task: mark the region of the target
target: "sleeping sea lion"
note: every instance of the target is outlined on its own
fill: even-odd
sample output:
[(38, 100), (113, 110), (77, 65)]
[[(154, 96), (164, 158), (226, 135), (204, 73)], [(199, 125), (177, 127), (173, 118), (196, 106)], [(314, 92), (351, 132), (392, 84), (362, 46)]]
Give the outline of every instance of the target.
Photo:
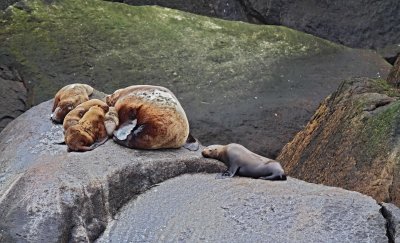
[(106, 130), (104, 123), (105, 117), (105, 113), (103, 109), (97, 106), (92, 106), (83, 116), (79, 121), (79, 123), (71, 126), (66, 130), (65, 135), (65, 143), (67, 144), (69, 151), (88, 151), (93, 149), (106, 142), (108, 138)]
[(51, 118), (54, 122), (58, 123), (62, 123), (66, 115), (73, 109), (80, 104), (84, 102), (89, 100), (89, 95), (92, 94), (94, 89), (90, 86), (85, 84), (75, 83), (77, 84), (72, 84), (65, 86), (56, 93), (54, 101), (54, 105), (53, 105)]
[(106, 98), (108, 106), (114, 106), (117, 111), (119, 119), (119, 127), (114, 133), (114, 140), (119, 144), (130, 148), (145, 149), (178, 148), (184, 145), (189, 135), (189, 124), (185, 113), (178, 100), (172, 92), (165, 87), (146, 85), (137, 85), (118, 90)]
[(98, 99), (91, 99), (80, 104), (72, 110), (66, 115), (64, 119), (63, 124), (64, 131), (66, 131), (69, 127), (73, 125), (78, 124), (79, 121), (83, 116), (91, 107), (96, 106), (100, 107), (105, 111), (103, 112), (107, 112), (110, 110), (109, 109), (108, 105), (104, 102)]
[(232, 143), (227, 145), (212, 145), (207, 147), (202, 151), (202, 155), (207, 158), (211, 158), (216, 159), (221, 161), (228, 166), (228, 170), (222, 174), (222, 178), (225, 177), (232, 177), (236, 175), (247, 177), (257, 178), (269, 180), (286, 180), (286, 176), (282, 167), (279, 162), (261, 156), (252, 152), (243, 146), (239, 144)]

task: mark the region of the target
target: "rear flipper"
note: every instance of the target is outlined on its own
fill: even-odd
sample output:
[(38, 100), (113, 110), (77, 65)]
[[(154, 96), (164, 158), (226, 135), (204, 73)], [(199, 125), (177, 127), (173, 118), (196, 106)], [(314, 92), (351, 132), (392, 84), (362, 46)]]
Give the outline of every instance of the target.
[(285, 174), (281, 174), (277, 175), (276, 174), (272, 174), (272, 175), (264, 177), (259, 177), (259, 179), (270, 180), (287, 180), (287, 176)]
[(77, 151), (73, 150), (72, 151), (69, 147), (67, 150), (69, 152), (83, 152), (90, 151), (96, 148), (105, 143), (108, 139), (108, 137), (106, 137), (101, 140), (96, 142), (90, 146), (85, 146), (79, 147)]
[(191, 151), (197, 151), (199, 149), (199, 145), (200, 145), (197, 139), (195, 138), (189, 133), (188, 137), (185, 144), (184, 143), (183, 147)]

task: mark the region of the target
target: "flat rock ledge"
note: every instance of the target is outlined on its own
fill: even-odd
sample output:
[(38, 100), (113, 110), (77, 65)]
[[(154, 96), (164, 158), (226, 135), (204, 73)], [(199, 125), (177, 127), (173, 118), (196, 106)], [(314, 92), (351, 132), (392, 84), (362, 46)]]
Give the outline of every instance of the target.
[(218, 161), (202, 158), (200, 151), (192, 152), (185, 149), (179, 149), (148, 151), (142, 151), (125, 148), (115, 144), (112, 140), (90, 152), (80, 153), (68, 153), (66, 146), (57, 144), (63, 140), (62, 125), (54, 125), (50, 120), (52, 101), (47, 101), (31, 109), (9, 124), (0, 134), (0, 242), (90, 242), (96, 239), (104, 230), (108, 223), (123, 205), (149, 188), (161, 182), (184, 173), (213, 172), (222, 172), (226, 167)]

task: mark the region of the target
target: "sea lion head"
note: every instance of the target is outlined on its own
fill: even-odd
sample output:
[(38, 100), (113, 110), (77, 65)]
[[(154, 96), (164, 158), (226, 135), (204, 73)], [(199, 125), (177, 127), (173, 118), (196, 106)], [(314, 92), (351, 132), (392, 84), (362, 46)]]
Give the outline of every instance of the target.
[(69, 127), (65, 134), (65, 141), (68, 146), (69, 151), (85, 151), (90, 150), (90, 146), (94, 143), (93, 139), (79, 124)]
[(211, 145), (203, 149), (202, 154), (204, 157), (208, 158), (212, 158), (216, 159), (220, 158), (222, 150), (223, 152), (223, 145)]
[(64, 100), (66, 101), (60, 101), (58, 104), (58, 105), (52, 114), (51, 117), (52, 120), (57, 123), (62, 123), (65, 117), (69, 112), (75, 108), (75, 107), (74, 103), (68, 100)]

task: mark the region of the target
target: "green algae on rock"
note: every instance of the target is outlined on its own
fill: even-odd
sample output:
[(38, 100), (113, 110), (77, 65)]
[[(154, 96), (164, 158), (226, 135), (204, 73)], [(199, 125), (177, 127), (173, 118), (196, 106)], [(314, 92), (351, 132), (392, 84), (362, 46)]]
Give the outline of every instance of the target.
[(344, 82), (334, 93), (323, 102), (306, 127), (296, 135), (294, 139), (284, 147), (278, 158), (282, 163), (289, 175), (311, 182), (341, 187), (346, 189), (353, 190), (372, 196), (378, 201), (391, 202), (400, 205), (399, 175), (400, 171), (400, 139), (399, 135), (400, 119), (400, 103), (398, 99), (400, 92), (392, 87), (383, 80), (373, 80), (365, 78), (359, 78)]
[(21, 2), (5, 10), (0, 20), (0, 62), (16, 67), (29, 82), (29, 100), (32, 106), (50, 98), (64, 85), (75, 82), (86, 83), (108, 94), (119, 88), (135, 84), (149, 84), (165, 86), (172, 90), (180, 100), (190, 120), (193, 134), (206, 144), (236, 142), (241, 143), (259, 153), (271, 157), (305, 124), (320, 101), (337, 87), (340, 81), (347, 78), (361, 75), (370, 77), (385, 76), (389, 70), (389, 65), (376, 54), (368, 51), (354, 50), (284, 27), (251, 25), (246, 23), (225, 21), (158, 7), (135, 7), (124, 4), (92, 0), (77, 0), (47, 1), (34, 0)]

